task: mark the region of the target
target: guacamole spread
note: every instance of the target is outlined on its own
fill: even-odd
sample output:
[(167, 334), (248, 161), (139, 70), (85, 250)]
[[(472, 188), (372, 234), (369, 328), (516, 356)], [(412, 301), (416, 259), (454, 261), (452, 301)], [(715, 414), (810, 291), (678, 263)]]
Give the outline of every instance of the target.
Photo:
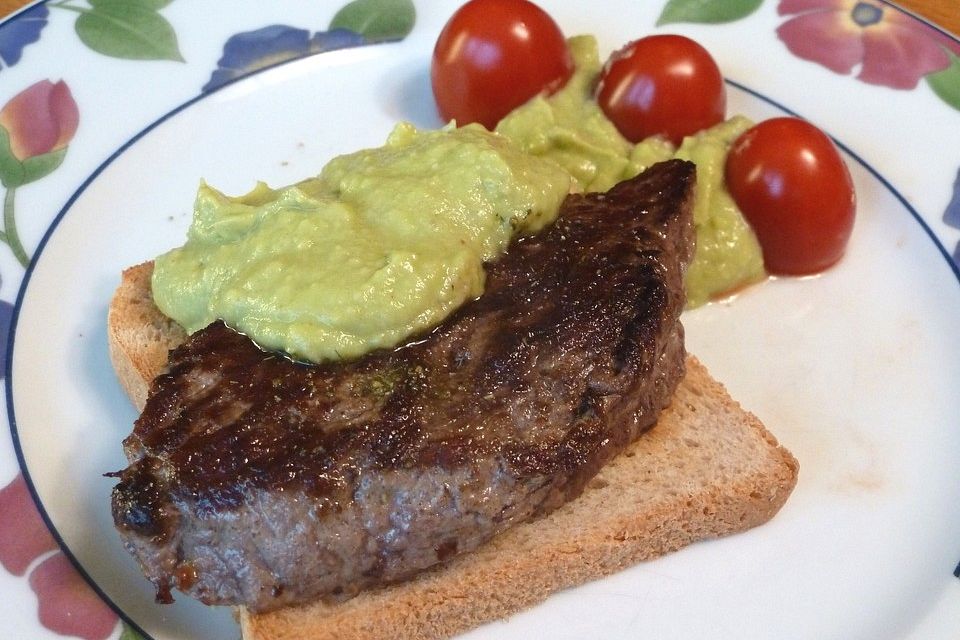
[(684, 139), (674, 156), (695, 162), (697, 169), (697, 190), (693, 211), (696, 234), (696, 248), (693, 260), (688, 268), (685, 281), (688, 308), (702, 305), (714, 297), (732, 292), (765, 277), (761, 248), (755, 236), (725, 186), (724, 169), (727, 154), (734, 141), (753, 124), (743, 116), (736, 116), (727, 121)]
[(484, 278), (483, 263), (503, 253), (514, 233), (534, 233), (553, 220), (571, 185), (569, 175), (553, 163), (521, 152), (515, 145), (477, 125), (422, 132), (401, 123), (382, 147), (335, 158), (316, 177), (278, 190), (261, 183), (247, 195), (231, 198), (204, 184), (200, 186), (186, 245), (156, 258), (152, 287), (156, 306), (192, 333), (219, 318), (267, 348), (284, 350), (293, 357), (316, 362), (359, 356), (373, 349), (394, 346), (406, 338), (434, 326), (458, 306), (482, 293)]
[(564, 87), (551, 96), (537, 96), (513, 111), (498, 124), (496, 131), (510, 139), (528, 154), (551, 159), (571, 175), (578, 191), (606, 191), (622, 180), (635, 176), (654, 163), (671, 158), (674, 150), (670, 142), (661, 138), (651, 138), (635, 146), (622, 136), (611, 121), (606, 117), (593, 97), (594, 87), (601, 68), (596, 39), (591, 36), (578, 36), (569, 39), (568, 44), (576, 65), (575, 72)]
[(570, 174), (577, 189), (584, 191), (605, 191), (620, 181), (634, 176), (656, 162), (676, 157), (693, 161), (698, 168), (697, 191), (694, 210), (697, 246), (686, 280), (688, 308), (702, 305), (711, 299), (765, 277), (759, 243), (724, 186), (724, 165), (727, 152), (735, 139), (753, 123), (739, 116), (687, 138), (676, 151), (668, 140), (653, 137), (634, 145), (623, 137), (593, 99), (593, 91), (601, 66), (596, 41), (592, 36), (577, 36), (568, 40), (577, 70), (563, 89), (550, 96), (538, 96), (515, 110), (498, 124), (497, 132), (509, 138), (527, 153), (554, 161)]
[(536, 97), (507, 116), (492, 134), (478, 125), (419, 132), (407, 123), (398, 125), (384, 146), (335, 158), (314, 178), (276, 190), (262, 183), (246, 195), (231, 198), (204, 184), (199, 189), (186, 244), (156, 259), (152, 287), (157, 306), (191, 333), (220, 318), (266, 348), (284, 350), (293, 357), (317, 362), (354, 358), (376, 348), (391, 347), (438, 324), (457, 307), (482, 293), (484, 278), (483, 263), (504, 253), (513, 234), (534, 233), (553, 220), (568, 191), (604, 191), (655, 163), (675, 156), (695, 161), (699, 170), (694, 218), (698, 245), (687, 275), (688, 306), (695, 306), (764, 276), (760, 247), (723, 185), (723, 165), (730, 143), (751, 124), (740, 117), (686, 139), (678, 149), (659, 137), (633, 145), (621, 135), (592, 98), (600, 63), (595, 38), (583, 36), (569, 40), (578, 69), (564, 88), (553, 95)]

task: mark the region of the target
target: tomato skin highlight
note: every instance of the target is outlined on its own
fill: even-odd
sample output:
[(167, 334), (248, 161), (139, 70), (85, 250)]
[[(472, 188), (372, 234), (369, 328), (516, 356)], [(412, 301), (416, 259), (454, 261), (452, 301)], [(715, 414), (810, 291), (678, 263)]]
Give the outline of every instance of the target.
[(855, 218), (856, 198), (849, 170), (829, 137), (810, 123), (793, 117), (782, 117), (764, 121), (743, 133), (733, 144), (725, 164), (725, 178), (728, 189), (756, 234), (762, 249), (766, 268), (770, 273), (784, 275), (807, 275), (821, 272), (834, 264), (843, 256), (851, 234)]
[(693, 40), (680, 35), (653, 35), (631, 42), (610, 56), (601, 74), (595, 96), (603, 111), (625, 137), (635, 143), (654, 135), (662, 135), (678, 146), (684, 137), (710, 127), (724, 120), (726, 108), (726, 89), (719, 68), (709, 52)]
[(507, 113), (542, 92), (552, 93), (563, 86), (573, 73), (574, 64), (562, 31), (548, 14), (528, 0), (470, 0), (454, 13), (441, 32), (434, 49), (431, 67), (431, 83), (440, 116), (446, 121), (453, 119), (460, 125), (478, 122), (491, 131)]

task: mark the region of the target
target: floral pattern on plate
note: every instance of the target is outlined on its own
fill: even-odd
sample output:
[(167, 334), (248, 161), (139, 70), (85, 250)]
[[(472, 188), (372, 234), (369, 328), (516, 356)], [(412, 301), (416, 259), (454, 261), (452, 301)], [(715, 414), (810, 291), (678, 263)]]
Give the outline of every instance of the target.
[(355, 0), (344, 7), (334, 16), (328, 29), (311, 34), (308, 30), (284, 25), (273, 25), (231, 36), (224, 45), (223, 54), (209, 81), (203, 86), (202, 91), (210, 91), (249, 74), (287, 61), (327, 51), (402, 39), (411, 31), (415, 20), (415, 10), (411, 0)]
[[(0, 564), (13, 575), (22, 576), (29, 570), (29, 583), (38, 600), (38, 620), (46, 628), (59, 634), (79, 637), (85, 640), (105, 640), (113, 635), (118, 626), (118, 615), (105, 604), (75, 569), (65, 555), (58, 550), (57, 544), (44, 523), (21, 474), (0, 490), (0, 512), (5, 516), (0, 521)], [(124, 624), (121, 634), (131, 640), (140, 636)]]
[(20, 61), (25, 47), (38, 41), (41, 33), (47, 24), (49, 11), (45, 4), (38, 4), (21, 13), (14, 19), (0, 25), (0, 68), (14, 66)]
[(361, 35), (345, 29), (336, 29), (316, 33), (311, 36), (310, 31), (285, 25), (271, 25), (254, 31), (239, 33), (233, 36), (224, 44), (222, 56), (210, 79), (203, 87), (203, 91), (210, 91), (257, 71), (294, 59), (322, 52), (367, 44), (367, 40)]
[[(780, 0), (777, 9), (779, 15), (788, 17), (777, 29), (777, 35), (793, 55), (821, 65), (837, 74), (850, 75), (856, 71), (855, 77), (863, 82), (901, 90), (912, 90), (924, 78), (939, 98), (960, 111), (960, 43), (937, 29), (879, 0)], [(670, 0), (662, 12), (657, 25), (685, 22), (712, 24), (732, 22), (753, 14), (761, 5), (763, 0)]]
[(106, 0), (92, 0), (88, 6), (71, 0), (57, 0), (32, 7), (0, 26), (0, 59), (7, 67), (18, 63), (25, 47), (38, 41), (43, 30), (47, 25), (51, 9), (78, 14), (73, 28), (83, 44), (92, 50), (110, 57), (135, 60), (162, 60), (183, 61), (173, 26), (159, 13), (171, 0), (125, 0), (121, 2)]
[(20, 240), (16, 225), (15, 208), (16, 189), (47, 176), (62, 163), (79, 123), (79, 111), (68, 86), (62, 81), (54, 83), (43, 79), (18, 93), (0, 109), (0, 181), (5, 189), (3, 212), (3, 227), (0, 233), (0, 241), (8, 245), (20, 263), (26, 267), (30, 259)]
[[(778, 7), (778, 13), (790, 17), (777, 28), (777, 34), (794, 55), (819, 64), (837, 73), (850, 75), (857, 68), (856, 78), (864, 82), (905, 90), (914, 89), (922, 78), (947, 70), (960, 50), (960, 45), (935, 29), (885, 4), (868, 0), (782, 0)], [(956, 108), (960, 109), (960, 104), (952, 104)]]

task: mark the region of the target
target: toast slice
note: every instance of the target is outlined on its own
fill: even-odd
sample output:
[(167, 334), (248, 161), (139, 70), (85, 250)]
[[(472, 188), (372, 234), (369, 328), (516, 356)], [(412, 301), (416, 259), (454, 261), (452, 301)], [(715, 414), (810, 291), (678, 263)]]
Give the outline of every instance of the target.
[[(751, 413), (744, 411), (694, 357), (688, 355), (686, 376), (655, 428), (636, 441), (628, 450), (599, 472), (579, 498), (541, 519), (514, 527), (480, 549), (403, 583), (368, 591), (336, 605), (320, 602), (255, 615), (241, 608), (238, 615), (244, 640), (330, 639), (355, 640), (380, 638), (409, 639), (445, 638), (533, 606), (559, 590), (592, 580), (678, 549), (693, 542), (737, 533), (766, 522), (780, 509), (797, 483), (798, 463)], [(123, 387), (139, 410), (145, 403), (150, 382), (165, 366), (168, 351), (186, 338), (184, 331), (154, 306), (150, 288), (152, 262), (127, 269), (108, 310), (108, 338), (111, 360)]]

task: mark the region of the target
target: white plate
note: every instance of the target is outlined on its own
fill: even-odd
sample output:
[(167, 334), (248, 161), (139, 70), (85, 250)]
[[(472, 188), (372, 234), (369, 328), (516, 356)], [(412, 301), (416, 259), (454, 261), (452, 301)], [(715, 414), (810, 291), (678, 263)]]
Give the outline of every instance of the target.
[[(960, 627), (960, 486), (956, 472), (960, 451), (960, 272), (952, 259), (960, 222), (960, 111), (939, 97), (925, 80), (909, 91), (873, 85), (790, 54), (776, 29), (796, 16), (779, 15), (772, 0), (750, 15), (726, 24), (655, 24), (666, 2), (623, 1), (605, 2), (601, 10), (576, 2), (542, 2), (567, 33), (597, 33), (604, 53), (639, 35), (656, 31), (684, 32), (709, 47), (730, 80), (730, 110), (761, 119), (788, 110), (817, 122), (844, 147), (860, 201), (853, 241), (843, 262), (818, 278), (773, 281), (685, 316), (689, 346), (746, 407), (757, 413), (802, 462), (799, 487), (772, 523), (733, 538), (702, 544), (557, 596), (538, 608), (468, 633), (469, 638), (953, 638)], [(24, 46), (19, 62), (0, 71), (0, 106), (40, 79), (65, 80), (78, 107), (81, 122), (59, 169), (16, 190), (15, 213), (24, 247), (35, 258), (26, 272), (0, 244), (0, 312), (16, 299), (5, 400), (13, 437), (0, 440), (0, 593), (4, 638), (54, 638), (66, 630), (82, 637), (236, 638), (238, 631), (228, 611), (209, 609), (182, 597), (170, 607), (154, 605), (151, 590), (113, 532), (108, 497), (114, 481), (101, 474), (125, 467), (120, 444), (136, 416), (113, 377), (106, 351), (105, 311), (121, 270), (182, 242), (196, 186), (201, 177), (229, 192), (244, 192), (257, 178), (281, 185), (312, 174), (333, 154), (379, 144), (397, 119), (437, 127), (427, 73), (434, 38), (457, 3), (416, 0), (416, 27), (402, 42), (344, 49), (283, 64), (201, 95), (230, 35), (276, 24), (323, 32), (341, 3), (249, 2), (180, 2), (159, 8), (185, 61), (138, 61), (102, 55), (83, 43), (77, 13), (50, 3), (40, 41)], [(63, 550), (50, 550), (21, 498), (31, 489)], [(10, 61), (11, 24), (26, 33), (30, 16), (20, 15), (0, 26), (0, 57)], [(72, 559), (110, 607), (77, 581), (63, 554)], [(879, 4), (888, 22), (895, 9)]]

